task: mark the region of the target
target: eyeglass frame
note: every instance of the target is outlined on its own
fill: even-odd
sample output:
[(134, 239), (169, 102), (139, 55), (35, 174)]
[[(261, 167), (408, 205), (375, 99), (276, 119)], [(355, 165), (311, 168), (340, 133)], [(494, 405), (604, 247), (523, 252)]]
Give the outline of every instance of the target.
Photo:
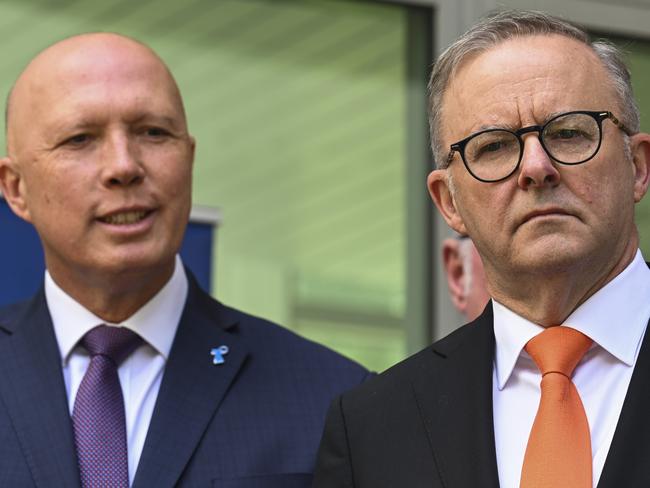
[[(616, 127), (623, 131), (628, 136), (635, 134), (616, 118), (611, 111), (596, 111), (576, 110), (557, 114), (542, 125), (534, 125), (523, 127), (514, 131), (503, 128), (490, 128), (476, 132), (461, 140), (450, 145), (450, 151), (446, 160), (445, 170), (453, 162), (453, 158), (455, 151), (459, 153), (465, 167), (472, 177), (482, 182), (489, 183), (494, 183), (502, 181), (508, 178), (518, 170), (523, 158), (524, 144), (523, 135), (533, 132), (537, 132), (539, 141), (547, 156), (554, 161), (564, 165), (577, 165), (585, 163), (596, 156), (602, 144), (603, 133), (602, 126), (603, 120), (608, 119), (612, 121)], [(552, 156), (546, 146), (542, 134), (546, 127), (555, 120), (561, 117), (574, 114), (582, 114), (590, 116), (596, 121), (599, 129), (599, 140), (596, 148), (592, 155), (585, 159), (577, 162), (569, 163), (561, 161)], [(505, 176), (494, 180), (481, 178), (474, 174), (470, 168), (465, 158), (465, 148), (470, 140), (482, 134), (497, 131), (512, 133), (517, 139), (519, 143), (520, 152), (518, 160), (512, 171)]]

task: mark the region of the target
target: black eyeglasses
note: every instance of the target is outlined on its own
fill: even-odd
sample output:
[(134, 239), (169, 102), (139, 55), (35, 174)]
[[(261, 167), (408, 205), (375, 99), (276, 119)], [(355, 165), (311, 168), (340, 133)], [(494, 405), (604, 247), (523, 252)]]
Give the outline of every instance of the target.
[(445, 168), (451, 163), (455, 152), (459, 152), (466, 168), (473, 177), (483, 182), (496, 182), (506, 179), (517, 170), (523, 157), (524, 143), (522, 135), (537, 131), (541, 145), (550, 158), (559, 163), (567, 165), (575, 165), (583, 163), (593, 158), (599, 150), (602, 142), (602, 121), (608, 118), (620, 129), (628, 135), (633, 135), (610, 111), (573, 111), (557, 115), (542, 125), (535, 125), (521, 128), (515, 131), (504, 129), (488, 129), (475, 133), (464, 139), (451, 145)]

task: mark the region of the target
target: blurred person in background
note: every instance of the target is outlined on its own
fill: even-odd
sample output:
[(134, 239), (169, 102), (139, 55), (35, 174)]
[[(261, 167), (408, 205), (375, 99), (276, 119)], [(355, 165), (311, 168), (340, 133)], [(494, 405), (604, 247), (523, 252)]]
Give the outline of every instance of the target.
[(457, 235), (443, 240), (442, 251), (442, 259), (449, 291), (450, 298), (454, 306), (465, 318), (469, 323), (481, 314), (490, 298), (482, 261), (471, 239), (465, 235)]

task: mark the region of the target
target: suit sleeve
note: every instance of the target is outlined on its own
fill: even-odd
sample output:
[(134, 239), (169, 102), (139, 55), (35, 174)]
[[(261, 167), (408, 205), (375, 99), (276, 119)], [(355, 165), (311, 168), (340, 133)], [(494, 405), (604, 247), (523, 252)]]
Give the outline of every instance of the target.
[(325, 427), (318, 453), (312, 488), (354, 488), (349, 445), (343, 410), (343, 398), (340, 396), (331, 403), (326, 419)]

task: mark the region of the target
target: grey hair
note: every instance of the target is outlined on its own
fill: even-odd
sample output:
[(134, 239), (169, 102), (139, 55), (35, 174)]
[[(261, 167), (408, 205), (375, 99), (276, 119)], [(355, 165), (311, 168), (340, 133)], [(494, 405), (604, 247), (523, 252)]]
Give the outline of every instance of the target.
[(573, 39), (591, 48), (609, 74), (611, 84), (620, 102), (621, 113), (620, 118), (631, 132), (636, 134), (640, 129), (640, 119), (639, 110), (634, 98), (630, 74), (623, 52), (607, 40), (591, 41), (589, 35), (582, 29), (564, 20), (539, 11), (506, 10), (491, 14), (477, 23), (445, 50), (438, 58), (433, 68), (428, 86), (429, 92), (429, 121), (432, 152), (438, 168), (445, 168), (447, 164), (447, 151), (442, 148), (440, 129), (443, 112), (442, 100), (450, 81), (463, 61), (468, 57), (484, 52), (505, 41), (519, 37), (557, 34)]

